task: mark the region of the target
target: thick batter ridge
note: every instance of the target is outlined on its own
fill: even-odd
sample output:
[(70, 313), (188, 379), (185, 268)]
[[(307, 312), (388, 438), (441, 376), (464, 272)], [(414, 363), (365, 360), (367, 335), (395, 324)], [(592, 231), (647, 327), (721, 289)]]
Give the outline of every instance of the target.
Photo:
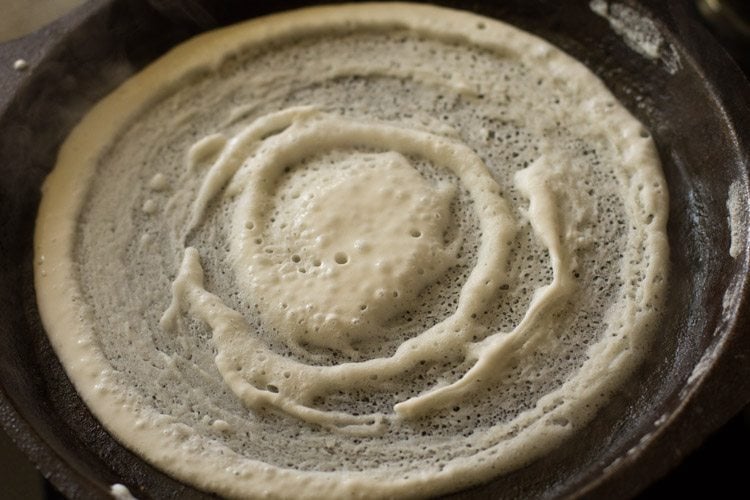
[(94, 414), (123, 444), (169, 474), (196, 487), (230, 497), (363, 498), (428, 496), (457, 490), (528, 464), (580, 431), (640, 362), (659, 316), (667, 279), (667, 189), (650, 135), (584, 66), (544, 41), (495, 20), (437, 7), (390, 3), (311, 8), (259, 19), (199, 36), (171, 51), (100, 102), (71, 133), (45, 185), (35, 238), (37, 297), (45, 328), (71, 380)]

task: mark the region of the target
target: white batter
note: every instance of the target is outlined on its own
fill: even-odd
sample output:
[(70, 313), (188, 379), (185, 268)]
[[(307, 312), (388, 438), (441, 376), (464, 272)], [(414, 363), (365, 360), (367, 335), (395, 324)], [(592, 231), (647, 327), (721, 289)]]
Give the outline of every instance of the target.
[(497, 21), (446, 9), (410, 4), (365, 4), (311, 9), (263, 18), (201, 36), (171, 51), (98, 104), (68, 138), (46, 183), (36, 231), (36, 291), (45, 328), (72, 381), (92, 411), (121, 442), (166, 472), (201, 489), (232, 497), (334, 498), (436, 495), (483, 481), (536, 460), (582, 428), (639, 363), (659, 314), (667, 279), (667, 191), (653, 143), (643, 128), (584, 66), (543, 41)]

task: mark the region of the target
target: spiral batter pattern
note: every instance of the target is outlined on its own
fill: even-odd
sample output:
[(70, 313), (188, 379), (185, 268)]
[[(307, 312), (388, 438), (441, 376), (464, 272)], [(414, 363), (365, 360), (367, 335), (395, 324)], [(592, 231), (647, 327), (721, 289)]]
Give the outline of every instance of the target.
[(497, 21), (439, 8), (401, 4), (316, 8), (274, 16), (207, 34), (174, 50), (100, 103), (71, 135), (46, 185), (36, 236), (38, 297), (46, 329), (74, 384), (94, 413), (126, 446), (179, 479), (228, 496), (318, 498), (428, 495), (455, 490), (529, 463), (579, 430), (624, 382), (642, 357), (659, 313), (667, 276), (667, 192), (651, 136), (585, 67), (545, 42)]

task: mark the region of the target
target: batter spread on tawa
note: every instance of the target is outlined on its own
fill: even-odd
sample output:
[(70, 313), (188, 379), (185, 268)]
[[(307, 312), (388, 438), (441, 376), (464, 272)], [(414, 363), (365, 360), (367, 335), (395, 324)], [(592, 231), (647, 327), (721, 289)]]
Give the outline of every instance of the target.
[(94, 414), (124, 444), (166, 472), (197, 487), (229, 496), (306, 498), (408, 496), (444, 493), (486, 480), (535, 460), (583, 427), (639, 362), (659, 315), (667, 274), (667, 191), (653, 143), (644, 129), (585, 67), (546, 42), (497, 21), (447, 9), (405, 4), (367, 4), (308, 9), (264, 18), (205, 34), (180, 46), (131, 79), (95, 107), (69, 137), (45, 185), (35, 238), (37, 297), (46, 330), (73, 383)]

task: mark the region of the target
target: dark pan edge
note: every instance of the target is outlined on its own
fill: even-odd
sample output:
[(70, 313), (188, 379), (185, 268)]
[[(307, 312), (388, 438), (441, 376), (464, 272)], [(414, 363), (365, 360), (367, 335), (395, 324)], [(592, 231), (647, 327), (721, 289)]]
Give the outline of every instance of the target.
[[(717, 336), (701, 358), (707, 364), (705, 369), (687, 382), (679, 394), (680, 402), (663, 423), (654, 429), (649, 438), (635, 446), (624, 459), (611, 467), (606, 474), (592, 480), (570, 498), (626, 498), (634, 496), (658, 479), (664, 476), (698, 447), (711, 434), (732, 418), (750, 402), (750, 235), (743, 242), (741, 252), (736, 259), (734, 287), (732, 303), (724, 322), (713, 333)], [(691, 55), (681, 54), (688, 64), (703, 76), (703, 83), (711, 93), (715, 105), (722, 110), (727, 130), (731, 133), (739, 161), (743, 162), (740, 181), (745, 199), (750, 199), (750, 91), (747, 79), (732, 58), (695, 17), (687, 14), (689, 9), (685, 4), (649, 0), (644, 3), (654, 11), (660, 11), (674, 23), (670, 27)], [(747, 229), (750, 225), (750, 211), (745, 203), (742, 224)], [(714, 362), (721, 357), (721, 363)]]

